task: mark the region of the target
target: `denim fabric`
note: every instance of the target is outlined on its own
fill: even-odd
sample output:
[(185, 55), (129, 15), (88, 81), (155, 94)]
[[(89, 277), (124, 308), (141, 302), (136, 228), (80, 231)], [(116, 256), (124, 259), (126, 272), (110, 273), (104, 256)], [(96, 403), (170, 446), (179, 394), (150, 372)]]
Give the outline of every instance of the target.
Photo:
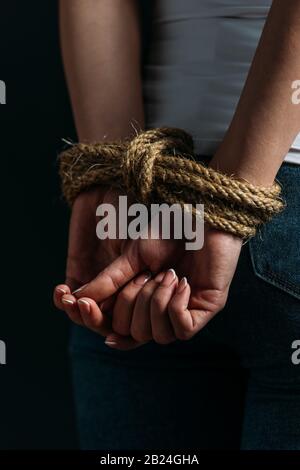
[(209, 324), (206, 328), (188, 342), (177, 342), (169, 346), (160, 346), (152, 343), (130, 352), (113, 351), (104, 345), (102, 338), (81, 327), (73, 327), (70, 348), (73, 367), (74, 387), (81, 447), (87, 449), (209, 449), (228, 448), (259, 449), (300, 449), (300, 366), (292, 363), (292, 342), (300, 338), (300, 250), (299, 241), (300, 213), (300, 166), (284, 164), (278, 174), (287, 208), (261, 229), (257, 236), (243, 247), (226, 306)]

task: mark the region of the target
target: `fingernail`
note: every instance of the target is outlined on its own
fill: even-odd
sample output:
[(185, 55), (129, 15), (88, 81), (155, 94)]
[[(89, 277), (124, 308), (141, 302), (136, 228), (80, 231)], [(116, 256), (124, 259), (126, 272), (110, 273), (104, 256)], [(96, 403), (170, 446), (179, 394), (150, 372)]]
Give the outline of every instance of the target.
[(154, 279), (156, 282), (161, 283), (165, 275), (165, 273), (159, 273)]
[(62, 293), (63, 294), (67, 294), (67, 291), (61, 288), (57, 287), (56, 290), (58, 292)]
[(151, 277), (151, 273), (149, 271), (138, 276), (134, 281), (134, 283), (141, 286), (145, 284)]
[(74, 301), (69, 299), (62, 299), (62, 303), (67, 304), (73, 305), (74, 303)]
[(86, 300), (84, 299), (80, 299), (79, 298), (78, 303), (84, 304), (88, 306), (90, 309), (91, 304)]
[(182, 293), (186, 287), (187, 285), (187, 278), (185, 277), (183, 277), (179, 283), (178, 287), (177, 288), (177, 293)]
[(162, 281), (161, 284), (162, 285), (166, 287), (169, 287), (174, 281), (176, 277), (176, 273), (175, 273), (174, 269), (169, 269), (164, 276)]
[(84, 285), (77, 289), (72, 292), (72, 294), (78, 293), (79, 292), (83, 290), (87, 285), (88, 284), (84, 284)]
[(105, 340), (105, 344), (108, 346), (115, 346), (118, 344), (116, 342), (108, 340)]

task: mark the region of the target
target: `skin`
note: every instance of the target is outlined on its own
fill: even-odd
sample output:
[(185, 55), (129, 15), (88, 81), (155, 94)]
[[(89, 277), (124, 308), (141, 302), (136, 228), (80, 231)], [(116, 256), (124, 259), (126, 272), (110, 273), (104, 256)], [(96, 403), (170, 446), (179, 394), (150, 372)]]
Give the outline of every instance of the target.
[[(113, 342), (122, 349), (144, 343), (152, 339), (161, 344), (168, 344), (176, 339), (189, 339), (205, 325), (225, 304), (242, 242), (237, 238), (218, 231), (206, 228), (204, 249), (185, 252), (183, 240), (177, 240), (109, 240), (101, 241), (96, 238), (95, 229), (95, 214), (99, 198), (103, 197), (103, 201), (114, 203), (118, 194), (114, 191), (106, 192), (96, 189), (77, 198), (71, 219), (69, 251), (67, 265), (67, 280), (65, 285), (58, 286), (54, 293), (55, 302), (58, 307), (65, 310), (72, 320), (108, 337), (108, 341)], [(71, 295), (71, 289), (85, 283), (88, 279), (92, 279), (84, 288)], [(149, 271), (159, 274), (144, 282)], [(178, 277), (188, 277), (189, 283), (182, 282), (178, 285)], [(172, 264), (176, 272), (165, 269)], [(176, 286), (185, 288), (179, 293)], [(96, 270), (100, 271), (96, 277), (93, 276)], [(106, 300), (106, 308), (100, 305)], [(107, 315), (104, 311), (110, 311), (113, 315)], [(119, 335), (111, 335), (112, 331)]]
[[(95, 234), (95, 209), (103, 200), (115, 201), (119, 193), (105, 188), (96, 188), (79, 196), (72, 210), (66, 283), (55, 287), (54, 300), (57, 307), (65, 311), (72, 320), (105, 336), (108, 346), (120, 349), (131, 349), (151, 340), (167, 345), (176, 339), (187, 340), (204, 327), (206, 323), (224, 307), (239, 256), (242, 242), (237, 237), (205, 227), (204, 247), (198, 251), (184, 251), (181, 241), (173, 240), (99, 241)], [(61, 32), (63, 56), (78, 133), (80, 140), (113, 140), (132, 135), (132, 124), (143, 129), (144, 121), (140, 72), (140, 36), (136, 2), (129, 0), (118, 1), (64, 0), (61, 4)], [(246, 83), (230, 127), (210, 164), (214, 168), (257, 185), (268, 186), (272, 184), (283, 159), (300, 129), (300, 107), (291, 102), (291, 83), (300, 77), (300, 1), (275, 0), (273, 4)], [(73, 289), (84, 284), (84, 288), (72, 294)]]

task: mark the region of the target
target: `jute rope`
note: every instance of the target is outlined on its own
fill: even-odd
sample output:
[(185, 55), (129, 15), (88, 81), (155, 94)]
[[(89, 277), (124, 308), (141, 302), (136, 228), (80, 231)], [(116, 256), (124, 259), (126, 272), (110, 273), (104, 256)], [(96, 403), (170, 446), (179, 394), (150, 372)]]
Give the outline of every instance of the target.
[(167, 128), (160, 128), (142, 132), (132, 139), (124, 142), (86, 144), (80, 143), (72, 146), (60, 155), (60, 171), (63, 193), (68, 203), (72, 205), (78, 194), (94, 185), (107, 185), (120, 188), (130, 194), (137, 201), (148, 205), (152, 202), (179, 203), (204, 204), (204, 219), (211, 226), (245, 239), (255, 235), (258, 226), (266, 222), (283, 209), (283, 203), (280, 197), (281, 188), (276, 182), (270, 187), (259, 187), (223, 174), (196, 161), (191, 136), (181, 129)]

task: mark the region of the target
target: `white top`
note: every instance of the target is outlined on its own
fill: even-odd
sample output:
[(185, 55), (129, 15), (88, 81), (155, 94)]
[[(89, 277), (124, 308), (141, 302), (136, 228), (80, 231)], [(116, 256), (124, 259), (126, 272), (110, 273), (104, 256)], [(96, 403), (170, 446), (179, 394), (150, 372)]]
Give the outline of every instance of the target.
[[(193, 134), (197, 153), (205, 155), (213, 155), (222, 139), (231, 121), (249, 70), (272, 0), (158, 0), (153, 2), (154, 6), (153, 21), (149, 54), (145, 68), (144, 91), (147, 127), (172, 126), (183, 128)], [(300, 164), (300, 133), (284, 160)]]

